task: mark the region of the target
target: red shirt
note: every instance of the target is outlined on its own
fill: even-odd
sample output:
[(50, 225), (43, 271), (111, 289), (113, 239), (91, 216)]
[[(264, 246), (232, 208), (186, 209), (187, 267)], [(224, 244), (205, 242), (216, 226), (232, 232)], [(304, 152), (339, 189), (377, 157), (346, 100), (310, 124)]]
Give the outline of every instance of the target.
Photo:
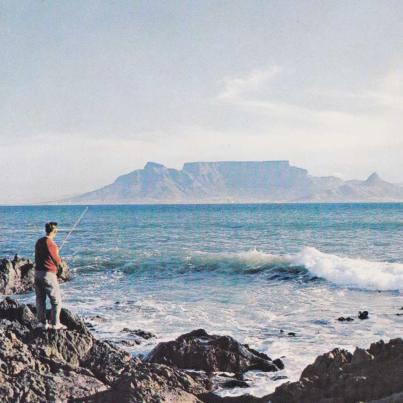
[(54, 241), (49, 238), (45, 236), (37, 241), (35, 247), (35, 258), (36, 270), (43, 270), (57, 273), (58, 271), (57, 266), (61, 264), (61, 259), (58, 252), (58, 248)]

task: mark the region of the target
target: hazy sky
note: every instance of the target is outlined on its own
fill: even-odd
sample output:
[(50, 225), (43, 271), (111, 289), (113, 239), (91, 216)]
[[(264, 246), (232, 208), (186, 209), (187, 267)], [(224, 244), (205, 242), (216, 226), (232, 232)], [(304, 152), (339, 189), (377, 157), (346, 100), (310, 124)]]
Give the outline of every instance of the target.
[(345, 179), (364, 178), (375, 170), (386, 180), (403, 183), (403, 1), (289, 1), (285, 0), (199, 1), (112, 1), (0, 0), (0, 203), (25, 202), (54, 199), (61, 196), (84, 192), (112, 182), (119, 175), (140, 168), (149, 160), (180, 168), (185, 161), (289, 159), (292, 164), (306, 168), (314, 175), (338, 175)]

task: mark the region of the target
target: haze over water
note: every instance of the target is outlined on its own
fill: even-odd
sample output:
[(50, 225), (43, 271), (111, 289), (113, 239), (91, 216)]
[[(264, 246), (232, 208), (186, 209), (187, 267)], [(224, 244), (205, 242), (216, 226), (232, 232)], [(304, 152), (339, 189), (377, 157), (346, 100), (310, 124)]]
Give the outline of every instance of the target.
[[(94, 325), (98, 335), (118, 342), (130, 336), (121, 331), (124, 327), (139, 328), (154, 332), (158, 337), (138, 346), (125, 347), (135, 354), (145, 354), (160, 340), (169, 340), (192, 329), (204, 328), (210, 333), (228, 334), (275, 358), (284, 356), (285, 368), (280, 374), (296, 380), (302, 369), (318, 355), (336, 347), (365, 347), (377, 340), (401, 336), (403, 332), (402, 299), (403, 281), (403, 204), (218, 205), (170, 206), (90, 206), (88, 213), (61, 253), (73, 270), (74, 280), (62, 285), (65, 306), (89, 319)], [(0, 256), (20, 255), (32, 259), (34, 243), (42, 235), (44, 222), (58, 220), (60, 229), (57, 240), (59, 244), (84, 208), (77, 206), (37, 206), (33, 207), (0, 207)], [(272, 374), (247, 373), (247, 377), (253, 380), (252, 394), (263, 395), (285, 380), (271, 381)], [(369, 319), (362, 321), (357, 319), (358, 310), (369, 310)], [(340, 316), (351, 316), (356, 319), (348, 324), (335, 320)], [(34, 302), (34, 293), (19, 297), (25, 301)], [(234, 389), (231, 393), (245, 393), (245, 390)], [(296, 337), (287, 335), (295, 331)], [(102, 318), (91, 319), (96, 314)]]

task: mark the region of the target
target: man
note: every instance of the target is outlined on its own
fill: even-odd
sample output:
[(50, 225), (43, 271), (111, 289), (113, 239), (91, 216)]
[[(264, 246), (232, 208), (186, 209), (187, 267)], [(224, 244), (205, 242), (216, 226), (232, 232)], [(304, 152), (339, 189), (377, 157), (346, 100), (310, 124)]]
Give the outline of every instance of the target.
[[(62, 262), (58, 252), (58, 248), (54, 241), (57, 231), (57, 222), (50, 222), (45, 225), (46, 236), (41, 238), (36, 242), (35, 249), (35, 265), (36, 263), (35, 278), (36, 304), (38, 320), (42, 323), (45, 328), (62, 329), (66, 329), (66, 327), (60, 323), (61, 299), (61, 295), (57, 276), (59, 267)], [(50, 324), (48, 325), (46, 321), (46, 296), (49, 297), (51, 304)]]

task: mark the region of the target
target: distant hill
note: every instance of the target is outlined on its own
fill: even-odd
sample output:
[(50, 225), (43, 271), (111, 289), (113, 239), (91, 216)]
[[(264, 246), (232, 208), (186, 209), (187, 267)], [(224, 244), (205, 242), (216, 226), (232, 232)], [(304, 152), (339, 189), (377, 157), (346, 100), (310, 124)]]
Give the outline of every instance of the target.
[(155, 162), (148, 162), (145, 167), (119, 177), (111, 184), (99, 189), (74, 197), (60, 201), (59, 203), (76, 204), (129, 204), (152, 203), (242, 203), (265, 202), (372, 202), (403, 201), (403, 187), (384, 181), (375, 172), (364, 181), (356, 180), (344, 181), (334, 176), (324, 177), (316, 177), (309, 175), (307, 170), (291, 166), (288, 161), (230, 162), (195, 162), (185, 163), (181, 170), (168, 168)]

